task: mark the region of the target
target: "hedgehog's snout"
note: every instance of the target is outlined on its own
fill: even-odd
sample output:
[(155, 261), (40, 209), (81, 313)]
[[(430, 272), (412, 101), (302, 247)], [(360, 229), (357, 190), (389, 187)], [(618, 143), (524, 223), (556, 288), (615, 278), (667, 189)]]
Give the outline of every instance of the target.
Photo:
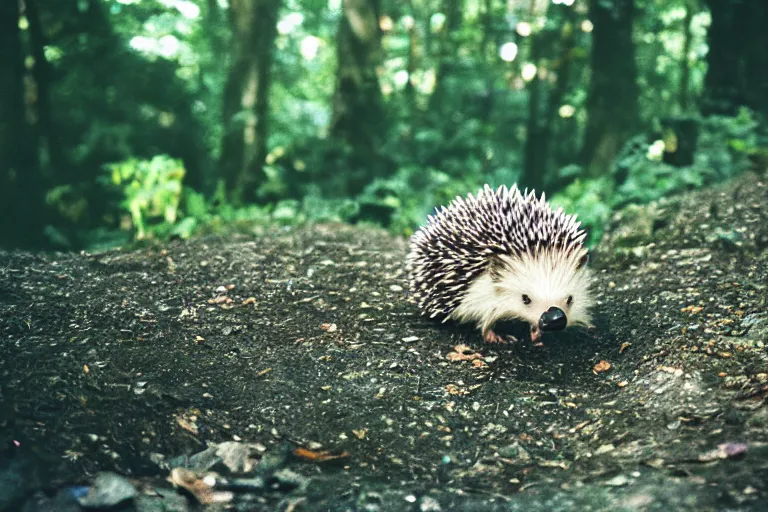
[(554, 331), (563, 330), (567, 325), (567, 318), (565, 312), (561, 309), (555, 306), (552, 306), (545, 312), (541, 316), (538, 323), (541, 331)]

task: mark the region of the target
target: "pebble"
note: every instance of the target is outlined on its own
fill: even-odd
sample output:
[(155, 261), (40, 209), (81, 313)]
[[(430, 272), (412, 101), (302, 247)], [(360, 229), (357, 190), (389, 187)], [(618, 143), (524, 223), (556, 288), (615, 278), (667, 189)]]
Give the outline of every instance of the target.
[(128, 480), (114, 473), (108, 472), (98, 473), (94, 481), (87, 494), (78, 498), (80, 505), (86, 508), (104, 508), (113, 507), (128, 500), (135, 498), (139, 494), (134, 487)]

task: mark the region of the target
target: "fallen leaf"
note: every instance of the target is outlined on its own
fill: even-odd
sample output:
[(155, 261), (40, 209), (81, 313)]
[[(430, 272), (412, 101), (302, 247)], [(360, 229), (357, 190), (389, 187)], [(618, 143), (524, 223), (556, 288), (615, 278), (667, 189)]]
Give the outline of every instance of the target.
[(193, 471), (183, 468), (174, 468), (171, 473), (168, 479), (174, 486), (181, 487), (189, 492), (202, 504), (208, 504), (228, 502), (232, 500), (234, 496), (232, 492), (226, 491), (215, 491), (212, 484), (215, 483), (215, 477), (211, 478), (206, 477), (200, 478)]
[(320, 327), (321, 330), (331, 333), (336, 332), (338, 328), (336, 324), (334, 323), (322, 323)]
[(593, 371), (595, 374), (604, 372), (608, 371), (612, 367), (611, 363), (605, 360), (602, 360), (593, 366)]
[(448, 393), (452, 395), (466, 395), (470, 393), (466, 390), (467, 389), (461, 388), (455, 384), (448, 384), (444, 387)]
[(740, 456), (748, 451), (748, 445), (744, 443), (734, 443), (730, 442), (728, 443), (719, 444), (716, 449), (703, 453), (698, 456), (698, 460), (702, 462), (708, 462), (721, 459), (726, 459)]
[(176, 417), (176, 422), (181, 428), (194, 435), (198, 435), (199, 431), (198, 425), (196, 424), (197, 416), (195, 415), (188, 415), (190, 416), (184, 415), (180, 415)]
[(449, 361), (463, 361), (470, 360), (479, 359), (483, 358), (482, 354), (473, 350), (469, 346), (461, 344), (453, 347), (454, 351), (449, 353), (446, 357)]
[(349, 453), (345, 451), (342, 451), (338, 453), (334, 453), (330, 451), (316, 451), (301, 447), (297, 447), (293, 452), (294, 456), (304, 461), (310, 462), (319, 463), (337, 460), (349, 457)]

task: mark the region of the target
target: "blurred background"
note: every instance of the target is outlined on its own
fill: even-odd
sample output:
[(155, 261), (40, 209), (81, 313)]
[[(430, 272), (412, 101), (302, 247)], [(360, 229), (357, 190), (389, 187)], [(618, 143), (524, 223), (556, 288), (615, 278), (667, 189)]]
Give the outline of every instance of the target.
[(647, 202), (728, 179), (748, 169), (766, 167), (765, 117), (768, 112), (768, 2), (739, 0), (3, 0), (0, 13), (0, 247), (54, 250), (87, 250), (266, 225), (334, 221), (375, 224), (407, 236), (439, 205), (488, 183), (534, 188), (581, 217), (596, 242), (612, 211), (629, 204)]

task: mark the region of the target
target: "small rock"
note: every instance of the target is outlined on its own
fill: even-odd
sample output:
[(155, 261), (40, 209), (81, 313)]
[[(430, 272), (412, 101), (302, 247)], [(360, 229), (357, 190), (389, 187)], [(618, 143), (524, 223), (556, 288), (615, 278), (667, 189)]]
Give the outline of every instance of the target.
[(517, 459), (521, 461), (527, 461), (531, 460), (531, 455), (518, 443), (516, 442), (512, 444), (499, 449), (499, 455), (505, 458), (512, 459)]
[(221, 443), (217, 446), (215, 454), (220, 458), (222, 462), (231, 472), (236, 474), (241, 473), (247, 473), (253, 470), (257, 462), (255, 458), (250, 457), (251, 451), (250, 445), (232, 441), (234, 442), (225, 442)]
[(596, 455), (599, 455), (611, 452), (615, 449), (614, 445), (610, 443), (599, 446), (595, 452)]
[(434, 498), (430, 496), (426, 496), (421, 499), (421, 504), (420, 502), (419, 508), (421, 512), (441, 512), (442, 508), (439, 502)]
[(618, 475), (605, 483), (606, 485), (611, 486), (618, 487), (626, 485), (629, 483), (629, 478), (625, 475)]
[(320, 325), (321, 330), (331, 333), (335, 332), (339, 329), (338, 328), (337, 324), (333, 323), (324, 323)]
[(84, 496), (78, 498), (79, 503), (86, 508), (104, 508), (113, 507), (128, 500), (135, 498), (139, 494), (134, 487), (128, 480), (114, 473), (108, 472), (104, 472), (98, 474), (94, 480), (89, 492)]

